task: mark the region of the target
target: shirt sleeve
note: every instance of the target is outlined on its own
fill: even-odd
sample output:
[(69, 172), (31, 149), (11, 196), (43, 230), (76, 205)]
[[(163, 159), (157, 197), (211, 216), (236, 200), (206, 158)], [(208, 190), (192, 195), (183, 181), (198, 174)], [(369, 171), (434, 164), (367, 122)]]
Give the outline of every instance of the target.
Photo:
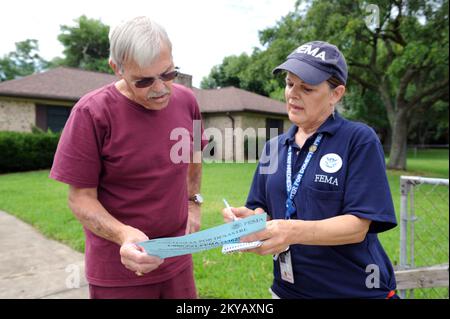
[(248, 194), (247, 200), (245, 206), (253, 210), (257, 208), (261, 208), (265, 210), (264, 211), (269, 213), (267, 207), (265, 195), (265, 175), (259, 174), (260, 168), (260, 164), (258, 164), (257, 168), (253, 177), (252, 185)]
[(352, 152), (349, 159), (349, 165), (345, 188), (344, 203), (344, 213), (351, 214), (363, 218), (368, 219), (372, 221), (368, 232), (375, 233), (382, 232), (390, 229), (396, 226), (397, 223), (392, 198), (386, 172), (384, 153), (381, 144), (377, 141), (371, 141), (356, 147)]
[(93, 188), (98, 186), (101, 169), (101, 164), (100, 147), (101, 141), (99, 137), (99, 129), (96, 127), (95, 122), (88, 108), (78, 107), (75, 106), (71, 113), (62, 133), (54, 159), (50, 174), (50, 178), (57, 180), (61, 182), (81, 188)]

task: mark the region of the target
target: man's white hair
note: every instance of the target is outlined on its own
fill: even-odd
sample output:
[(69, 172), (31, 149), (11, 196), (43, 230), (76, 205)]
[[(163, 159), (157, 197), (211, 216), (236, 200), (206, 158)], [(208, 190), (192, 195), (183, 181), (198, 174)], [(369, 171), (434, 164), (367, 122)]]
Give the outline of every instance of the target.
[(109, 32), (110, 50), (110, 58), (114, 64), (118, 66), (120, 70), (123, 70), (123, 64), (130, 62), (135, 62), (139, 67), (143, 68), (150, 65), (159, 55), (163, 44), (167, 45), (170, 51), (172, 50), (172, 45), (164, 28), (149, 18), (144, 16), (140, 16), (121, 23)]

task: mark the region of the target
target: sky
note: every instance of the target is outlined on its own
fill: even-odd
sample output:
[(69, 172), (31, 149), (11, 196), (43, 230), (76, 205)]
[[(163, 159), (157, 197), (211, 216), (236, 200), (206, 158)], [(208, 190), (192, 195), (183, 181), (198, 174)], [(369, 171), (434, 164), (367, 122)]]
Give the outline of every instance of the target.
[(147, 15), (163, 26), (166, 30), (172, 42), (174, 62), (181, 72), (193, 75), (193, 85), (199, 87), (202, 78), (208, 75), (213, 66), (221, 63), (225, 56), (238, 55), (244, 52), (250, 54), (255, 47), (261, 47), (257, 32), (269, 27), (273, 27), (281, 18), (294, 9), (295, 0), (133, 0), (82, 0), (72, 1), (38, 0), (4, 0), (1, 6), (0, 33), (0, 58), (15, 49), (15, 42), (31, 39), (38, 39), (40, 55), (48, 61), (57, 56), (62, 57), (63, 47), (57, 39), (61, 25), (75, 25), (74, 20), (84, 14), (89, 18), (99, 19), (106, 25), (113, 26), (122, 21), (136, 16)]

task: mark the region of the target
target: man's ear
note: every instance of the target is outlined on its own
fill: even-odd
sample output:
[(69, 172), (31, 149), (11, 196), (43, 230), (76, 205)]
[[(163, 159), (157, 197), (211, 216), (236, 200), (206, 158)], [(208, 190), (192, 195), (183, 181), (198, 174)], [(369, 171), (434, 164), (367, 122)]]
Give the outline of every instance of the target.
[(110, 66), (114, 72), (118, 77), (122, 77), (122, 73), (120, 69), (112, 60), (113, 59), (109, 59), (109, 64)]

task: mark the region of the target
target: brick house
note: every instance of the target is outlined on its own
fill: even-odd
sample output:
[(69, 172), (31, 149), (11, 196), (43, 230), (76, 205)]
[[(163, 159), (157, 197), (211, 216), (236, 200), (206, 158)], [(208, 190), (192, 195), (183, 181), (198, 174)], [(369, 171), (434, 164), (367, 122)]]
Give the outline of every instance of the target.
[[(0, 83), (0, 131), (13, 131), (30, 132), (33, 126), (46, 130), (59, 131), (63, 128), (72, 107), (82, 96), (88, 92), (117, 80), (116, 76), (108, 74), (65, 67), (60, 67), (41, 73), (32, 75), (18, 79)], [(182, 73), (175, 81), (192, 89), (197, 99), (203, 119), (205, 129), (214, 130), (224, 136), (238, 129), (259, 131), (263, 130), (276, 129), (280, 134), (290, 126), (284, 103), (250, 92), (233, 87), (205, 90), (192, 88), (192, 77)], [(223, 153), (217, 144), (216, 150), (226, 160), (230, 160), (241, 154), (234, 154), (239, 151), (231, 152), (233, 146)], [(233, 144), (237, 142), (233, 136)]]

